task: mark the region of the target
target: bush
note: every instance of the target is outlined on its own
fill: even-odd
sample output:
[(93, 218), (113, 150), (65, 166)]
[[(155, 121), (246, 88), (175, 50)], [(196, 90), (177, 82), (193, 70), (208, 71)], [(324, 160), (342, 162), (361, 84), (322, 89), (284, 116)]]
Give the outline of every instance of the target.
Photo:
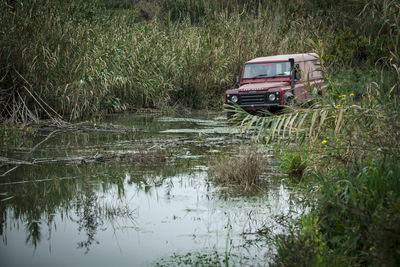
[(328, 252), (328, 248), (326, 244), (323, 240), (323, 236), (320, 231), (318, 225), (320, 221), (317, 217), (313, 217), (312, 213), (303, 217), (298, 223), (300, 229), (294, 230), (288, 235), (278, 235), (275, 239), (277, 249), (277, 253), (274, 260), (275, 260), (272, 266), (298, 266), (299, 264), (303, 266), (329, 266), (327, 260)]
[(304, 172), (308, 166), (308, 155), (304, 153), (294, 152), (286, 152), (282, 158), (282, 162), (281, 167), (283, 173), (287, 174), (292, 181), (299, 182), (302, 180)]
[(325, 174), (318, 177), (321, 187), (319, 195), (318, 204), (315, 208), (315, 212), (322, 220), (319, 226), (329, 247), (334, 250), (334, 255), (341, 255), (348, 260), (350, 265), (376, 264), (380, 265), (393, 266), (400, 264), (400, 217), (397, 212), (400, 202), (400, 169), (397, 159), (393, 158), (372, 162), (358, 172), (337, 171), (336, 175), (329, 176)]

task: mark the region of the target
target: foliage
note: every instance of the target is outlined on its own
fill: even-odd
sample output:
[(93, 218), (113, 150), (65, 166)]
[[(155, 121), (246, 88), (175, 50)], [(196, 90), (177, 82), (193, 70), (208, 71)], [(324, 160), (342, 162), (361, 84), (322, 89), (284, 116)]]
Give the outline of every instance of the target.
[(314, 212), (322, 218), (319, 228), (323, 234), (328, 245), (334, 252), (336, 260), (348, 261), (347, 263), (352, 265), (366, 264), (364, 263), (392, 266), (400, 264), (400, 245), (398, 237), (400, 236), (398, 209), (400, 201), (400, 169), (397, 161), (393, 158), (388, 158), (384, 160), (372, 161), (359, 171), (339, 170), (329, 175), (322, 173), (317, 176), (320, 185), (319, 200)]
[(308, 266), (337, 266), (370, 265), (397, 266), (400, 262), (400, 247), (399, 238), (400, 234), (398, 209), (400, 201), (400, 183), (399, 179), (400, 169), (396, 158), (388, 158), (377, 161), (367, 162), (365, 167), (359, 170), (355, 167), (327, 172), (318, 171), (313, 174), (315, 182), (310, 185), (310, 180), (306, 185), (313, 188), (318, 187), (318, 192), (310, 202), (312, 208), (311, 213), (302, 217), (286, 235), (280, 235), (276, 237), (277, 252), (274, 264), (279, 265), (291, 266), (292, 262), (301, 262)]
[[(380, 59), (381, 67), (366, 71), (361, 68), (356, 70), (333, 73), (323, 64), (321, 68), (325, 74), (327, 94), (324, 99), (313, 99), (317, 103), (310, 108), (289, 107), (279, 114), (268, 114), (264, 117), (252, 116), (237, 108), (235, 117), (245, 132), (253, 134), (258, 140), (267, 142), (276, 141), (280, 144), (284, 170), (289, 171), (300, 165), (302, 159), (307, 158), (307, 171), (300, 182), (300, 186), (308, 189), (306, 197), (311, 208), (310, 214), (303, 216), (301, 222), (291, 229), (288, 234), (276, 237), (278, 251), (275, 260), (276, 265), (289, 265), (293, 262), (301, 262), (310, 266), (333, 265), (345, 266), (354, 265), (377, 265), (394, 266), (399, 265), (399, 218), (398, 214), (400, 199), (399, 191), (400, 124), (399, 95), (400, 91), (399, 74), (400, 62), (397, 51), (398, 42), (392, 49), (389, 57)], [(327, 64), (332, 53), (322, 41), (311, 43), (321, 56), (321, 63)], [(398, 20), (392, 26), (392, 38), (389, 43), (396, 43), (400, 27)], [(292, 152), (294, 148), (300, 148), (302, 155)], [(378, 34), (376, 40), (389, 36)], [(343, 60), (340, 64), (351, 65), (349, 61)], [(386, 2), (387, 6), (393, 7), (394, 2)], [(313, 223), (303, 223), (311, 217)], [(303, 150), (312, 155), (307, 157)], [(308, 225), (313, 225), (310, 232)], [(379, 18), (387, 17), (386, 13)]]
[(292, 153), (285, 153), (282, 157), (282, 171), (289, 176), (290, 179), (296, 182), (298, 182), (302, 180), (303, 176), (308, 164), (307, 153), (294, 152)]
[[(239, 111), (238, 118), (244, 115), (242, 126), (245, 131), (251, 132), (261, 140), (277, 140), (280, 144), (283, 170), (293, 177), (297, 173), (301, 186), (308, 189), (307, 198), (312, 209), (308, 216), (319, 218), (312, 231), (313, 235), (303, 233), (308, 229), (302, 222), (297, 230), (293, 230), (286, 235), (276, 237), (278, 249), (275, 261), (277, 265), (291, 265), (291, 262), (301, 262), (310, 266), (331, 265), (378, 265), (395, 266), (399, 264), (399, 216), (397, 216), (400, 198), (399, 179), (399, 136), (400, 132), (399, 121), (398, 96), (399, 84), (393, 79), (390, 87), (384, 82), (369, 84), (363, 95), (357, 100), (343, 94), (330, 100), (332, 104), (321, 104), (309, 110), (298, 108), (292, 108), (290, 113), (260, 117), (245, 115)], [(389, 73), (397, 73), (398, 69), (396, 64)], [(300, 152), (292, 152), (293, 148)], [(301, 247), (302, 254), (298, 252)]]
[(272, 266), (296, 266), (300, 263), (304, 266), (324, 266), (329, 265), (326, 258), (328, 252), (328, 248), (319, 229), (318, 225), (320, 221), (317, 217), (313, 217), (312, 213), (303, 217), (298, 221), (299, 227), (288, 235), (280, 235), (276, 238), (277, 252), (275, 260)]

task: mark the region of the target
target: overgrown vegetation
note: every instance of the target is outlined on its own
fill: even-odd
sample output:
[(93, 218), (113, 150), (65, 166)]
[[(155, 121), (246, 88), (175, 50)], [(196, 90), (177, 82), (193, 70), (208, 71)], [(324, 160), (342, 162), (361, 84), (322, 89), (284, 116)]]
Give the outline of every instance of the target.
[[(280, 142), (278, 155), (282, 158), (282, 169), (291, 177), (295, 184), (308, 189), (309, 205), (312, 211), (294, 223), (289, 234), (276, 236), (277, 253), (274, 263), (278, 266), (290, 266), (296, 261), (312, 266), (333, 266), (373, 265), (396, 266), (400, 264), (400, 233), (399, 224), (400, 182), (399, 167), (400, 147), (399, 70), (400, 62), (398, 53), (400, 30), (400, 4), (392, 2), (385, 2), (386, 8), (391, 8), (391, 19), (387, 17), (389, 13), (379, 13), (378, 21), (385, 17), (392, 22), (388, 43), (395, 44), (391, 49), (389, 58), (382, 57), (371, 70), (359, 69), (351, 73), (343, 71), (335, 78), (326, 66), (329, 62), (323, 60), (331, 55), (322, 42), (313, 42), (314, 50), (322, 56), (322, 69), (326, 75), (327, 95), (322, 99), (314, 99), (318, 103), (310, 108), (292, 107), (289, 111), (278, 115), (266, 117), (256, 117), (238, 110), (237, 118), (244, 131), (252, 132), (262, 142)], [(369, 58), (360, 61), (367, 66)], [(348, 67), (352, 62), (340, 62)], [(375, 41), (383, 37), (378, 34)], [(366, 3), (365, 11), (371, 6)], [(386, 27), (384, 22), (381, 27)]]
[(307, 155), (297, 152), (293, 152), (295, 153), (286, 153), (281, 157), (282, 161), (282, 171), (288, 175), (293, 181), (297, 182), (301, 181), (307, 167)]
[[(400, 234), (398, 213), (400, 200), (399, 158), (400, 112), (398, 104), (400, 83), (393, 79), (391, 86), (386, 87), (384, 82), (380, 81), (369, 84), (360, 99), (356, 101), (344, 93), (309, 109), (293, 108), (290, 113), (263, 118), (246, 115), (242, 121), (243, 129), (258, 129), (256, 133), (260, 140), (280, 142), (280, 155), (283, 169), (295, 183), (308, 190), (309, 204), (312, 208), (311, 214), (305, 215), (314, 223), (305, 225), (304, 218), (298, 221), (290, 234), (277, 237), (278, 253), (275, 264), (283, 266), (302, 260), (307, 265), (319, 266), (324, 265), (376, 265), (395, 266), (400, 264)], [(399, 75), (396, 63), (391, 70), (384, 70), (394, 75)], [(330, 91), (340, 91), (339, 87), (330, 87)]]
[[(322, 3), (315, 0), (274, 2), (259, 0), (223, 0), (180, 1), (158, 0), (151, 1), (101, 0), (80, 1), (41, 0), (29, 1), (20, 0), (16, 1), (2, 1), (0, 11), (0, 24), (2, 29), (0, 37), (0, 88), (1, 120), (24, 122), (46, 117), (58, 118), (58, 113), (65, 119), (97, 118), (108, 112), (145, 107), (160, 108), (182, 106), (193, 108), (220, 108), (224, 90), (234, 86), (234, 76), (239, 73), (243, 62), (256, 56), (311, 51), (310, 41), (320, 37), (327, 52), (322, 57), (331, 64), (338, 63), (356, 66), (363, 64), (373, 65), (379, 58), (391, 56), (390, 51), (396, 52), (398, 43), (394, 42), (393, 20), (398, 19), (395, 2), (363, 1), (329, 1)], [(373, 20), (367, 19), (372, 14), (382, 14)], [(361, 27), (348, 27), (353, 24)]]
[[(190, 18), (183, 14), (179, 23), (170, 18), (171, 14), (160, 17), (154, 17), (146, 20), (146, 16), (138, 15), (136, 10), (108, 10), (96, 1), (71, 1), (42, 0), (38, 1), (26, 1), (23, 6), (12, 11), (2, 5), (0, 24), (4, 30), (1, 36), (1, 101), (2, 105), (1, 116), (16, 121), (25, 121), (40, 117), (55, 116), (55, 112), (69, 119), (78, 119), (84, 117), (98, 116), (105, 112), (127, 109), (129, 107), (160, 107), (181, 105), (194, 108), (220, 107), (224, 90), (233, 85), (234, 74), (238, 72), (240, 64), (245, 60), (259, 54), (284, 52), (297, 49), (292, 41), (280, 44), (279, 24), (283, 17), (278, 15), (276, 23), (265, 23), (266, 19), (274, 16), (272, 10), (259, 15), (259, 18), (250, 19), (250, 15), (243, 12), (230, 15), (224, 12), (219, 13), (197, 25), (193, 25)], [(306, 41), (304, 35), (297, 31), (292, 31), (290, 39)], [(146, 4), (154, 6), (155, 2)]]

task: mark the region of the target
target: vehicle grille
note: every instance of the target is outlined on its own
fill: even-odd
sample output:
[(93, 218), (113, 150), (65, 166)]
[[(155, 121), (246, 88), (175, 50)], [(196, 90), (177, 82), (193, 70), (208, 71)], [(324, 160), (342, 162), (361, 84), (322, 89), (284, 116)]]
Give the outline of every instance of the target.
[(247, 94), (241, 94), (240, 97), (240, 104), (243, 105), (249, 105), (264, 104), (265, 102), (265, 95), (264, 93), (260, 94), (249, 93)]

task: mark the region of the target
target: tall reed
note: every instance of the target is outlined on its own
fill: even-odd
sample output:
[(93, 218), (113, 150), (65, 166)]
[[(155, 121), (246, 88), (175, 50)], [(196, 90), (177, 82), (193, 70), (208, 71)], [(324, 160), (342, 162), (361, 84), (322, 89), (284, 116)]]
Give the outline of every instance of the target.
[(256, 56), (307, 50), (306, 38), (312, 25), (306, 20), (299, 22), (302, 27), (294, 26), (282, 37), (282, 28), (287, 22), (282, 12), (266, 9), (255, 16), (238, 10), (215, 14), (208, 20), (194, 26), (188, 16), (177, 22), (155, 18), (149, 21), (138, 22), (134, 10), (121, 13), (116, 13), (103, 8), (95, 2), (73, 1), (63, 2), (47, 0), (40, 0), (32, 2), (26, 2), (24, 6), (13, 11), (2, 6), (0, 24), (4, 30), (0, 38), (1, 78), (0, 85), (2, 89), (1, 100), (4, 104), (1, 113), (3, 118), (12, 117), (17, 102), (36, 117), (46, 117), (51, 109), (70, 119), (78, 119), (84, 117), (97, 116), (105, 112), (132, 107), (158, 107), (180, 105), (196, 108), (220, 107), (224, 90), (234, 85), (234, 76), (239, 73), (241, 64), (246, 60)]
[[(221, 108), (224, 90), (234, 86), (235, 75), (239, 73), (243, 62), (254, 57), (285, 53), (309, 52), (311, 47), (307, 40), (316, 38), (316, 33), (321, 34), (327, 51), (325, 60), (342, 64), (358, 65), (369, 60), (374, 64), (379, 57), (391, 57), (389, 51), (398, 52), (398, 33), (392, 25), (396, 24), (399, 5), (392, 1), (370, 3), (364, 0), (355, 1), (350, 5), (345, 1), (321, 3), (317, 0), (272, 2), (264, 0), (223, 0), (177, 1), (163, 0), (145, 1), (67, 0), (40, 0), (30, 1), (20, 0), (24, 4), (11, 7), (3, 2), (0, 6), (0, 23), (2, 30), (0, 37), (0, 99), (2, 120), (23, 121), (52, 116), (58, 113), (69, 119), (100, 116), (104, 113), (128, 108), (173, 106), (180, 105), (193, 108)], [(368, 27), (354, 27), (375, 12), (385, 14), (374, 21), (368, 21)], [(349, 7), (360, 16), (350, 16)], [(348, 25), (340, 24), (343, 16)]]

